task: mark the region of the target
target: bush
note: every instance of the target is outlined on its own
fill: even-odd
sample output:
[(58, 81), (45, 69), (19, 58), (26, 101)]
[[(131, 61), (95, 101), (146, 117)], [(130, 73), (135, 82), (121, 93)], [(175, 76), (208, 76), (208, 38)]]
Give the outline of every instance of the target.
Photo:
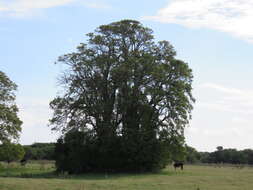
[(27, 145), (23, 146), (25, 150), (25, 159), (34, 160), (54, 160), (54, 155), (55, 143), (35, 143), (31, 145)]
[[(167, 164), (168, 160), (168, 155), (164, 153), (161, 149), (158, 141), (154, 140), (143, 139), (139, 138), (135, 145), (131, 146), (129, 144), (125, 144), (122, 137), (119, 137), (110, 139), (106, 142), (95, 138), (90, 131), (82, 132), (73, 130), (66, 134), (64, 138), (60, 138), (57, 142), (55, 151), (56, 159), (56, 165), (58, 172), (68, 171), (70, 173), (97, 172), (142, 172), (156, 170), (163, 168)], [(147, 141), (144, 143), (139, 141)]]
[(13, 161), (17, 161), (22, 159), (24, 156), (25, 152), (23, 148), (20, 144), (13, 144), (8, 142), (3, 144), (0, 147), (0, 161), (5, 161), (9, 163)]

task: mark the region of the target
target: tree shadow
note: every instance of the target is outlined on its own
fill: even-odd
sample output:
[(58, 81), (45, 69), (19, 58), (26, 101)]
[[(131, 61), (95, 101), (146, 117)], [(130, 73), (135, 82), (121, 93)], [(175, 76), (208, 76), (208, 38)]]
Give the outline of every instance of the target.
[(10, 171), (4, 172), (0, 172), (0, 177), (17, 178), (21, 178), (42, 179), (62, 179), (69, 180), (67, 179), (76, 180), (112, 180), (122, 178), (143, 178), (153, 175), (151, 176), (162, 175), (166, 175), (170, 176), (173, 175), (173, 172), (166, 170), (161, 170), (163, 171), (156, 172), (136, 173), (100, 173), (95, 173), (75, 174), (69, 174), (66, 172), (58, 173), (55, 171), (48, 171), (36, 173), (37, 172), (26, 172), (14, 173)]

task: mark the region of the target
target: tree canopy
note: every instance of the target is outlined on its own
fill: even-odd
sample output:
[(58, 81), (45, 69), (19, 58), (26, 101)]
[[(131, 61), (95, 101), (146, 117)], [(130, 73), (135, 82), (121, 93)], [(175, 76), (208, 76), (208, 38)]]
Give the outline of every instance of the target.
[(23, 147), (19, 144), (15, 144), (7, 142), (0, 145), (0, 161), (7, 161), (9, 163), (13, 161), (17, 161), (22, 159), (24, 156), (25, 152)]
[(229, 148), (225, 149), (218, 149), (218, 147), (217, 146), (217, 150), (213, 152), (199, 152), (200, 156), (200, 161), (203, 163), (214, 163), (219, 164), (223, 163), (230, 164), (248, 164), (252, 165), (253, 163), (253, 150), (251, 149), (237, 150), (233, 148)]
[(25, 151), (24, 159), (25, 158), (27, 160), (54, 160), (55, 143), (34, 143), (31, 145), (24, 145), (23, 147)]
[[(103, 25), (97, 28), (94, 33), (88, 33), (88, 44), (81, 43), (76, 52), (60, 56), (58, 63), (66, 65), (66, 71), (61, 74), (59, 81), (64, 91), (49, 104), (55, 113), (50, 121), (53, 130), (61, 130), (63, 135), (55, 149), (63, 155), (58, 154), (60, 163), (72, 159), (78, 169), (68, 168), (62, 169), (77, 172), (106, 169), (119, 170), (151, 170), (164, 167), (173, 156), (184, 145), (184, 129), (191, 117), (194, 99), (191, 95), (193, 74), (188, 64), (175, 58), (176, 53), (172, 45), (167, 41), (155, 42), (151, 29), (145, 27), (137, 21), (131, 20), (124, 20), (107, 25)], [(73, 154), (67, 151), (71, 147), (75, 147), (76, 151), (81, 151), (80, 156), (87, 157), (94, 155), (88, 165), (82, 164), (75, 160)]]
[(15, 93), (17, 89), (17, 85), (8, 78), (5, 73), (0, 71), (0, 142), (4, 142), (18, 139), (21, 128), (22, 122), (18, 117), (17, 115), (18, 111), (15, 101), (16, 98)]

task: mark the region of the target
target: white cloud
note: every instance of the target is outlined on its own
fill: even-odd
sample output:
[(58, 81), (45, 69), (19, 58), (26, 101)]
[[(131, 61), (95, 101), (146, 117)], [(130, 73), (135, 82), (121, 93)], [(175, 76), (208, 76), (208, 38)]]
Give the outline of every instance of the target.
[(252, 138), (253, 129), (252, 125), (253, 111), (253, 89), (249, 87), (249, 88), (234, 87), (213, 83), (206, 83), (196, 86), (195, 85), (194, 93), (197, 100), (193, 112), (193, 118), (190, 123), (190, 127), (186, 129), (186, 142), (191, 146), (203, 151), (213, 151), (218, 146), (223, 146), (229, 148), (236, 148), (240, 149), (251, 148), (253, 147)]
[(22, 17), (33, 16), (34, 14), (38, 14), (41, 10), (55, 7), (64, 6), (75, 3), (78, 5), (83, 5), (89, 8), (103, 9), (108, 8), (109, 8), (109, 5), (99, 1), (81, 0), (0, 0), (0, 16), (5, 16)]
[(241, 117), (234, 117), (233, 119), (232, 117), (232, 122), (235, 123), (241, 124), (245, 124), (249, 123), (249, 120)]
[(183, 25), (187, 27), (196, 28), (209, 28), (229, 33), (233, 35), (244, 39), (248, 41), (253, 42), (253, 26), (251, 23), (253, 19), (253, 1), (247, 0), (171, 0), (168, 5), (164, 8), (160, 9), (155, 16), (147, 16), (143, 18), (166, 23), (173, 23)]
[(217, 104), (224, 105), (226, 104), (227, 106), (230, 105), (230, 107), (233, 106), (240, 107), (244, 110), (237, 110), (242, 112), (248, 110), (250, 110), (252, 114), (253, 112), (253, 90), (251, 89), (242, 89), (236, 88), (224, 87), (224, 86), (212, 83), (207, 83), (200, 85), (196, 88), (209, 90), (214, 91), (215, 91), (219, 98), (220, 99), (216, 101)]
[(17, 102), (19, 109), (19, 116), (22, 121), (23, 121), (21, 137), (20, 140), (21, 144), (31, 144), (35, 142), (51, 142), (56, 140), (59, 135), (58, 133), (52, 133), (50, 129), (50, 127), (48, 127), (49, 121), (51, 115), (51, 111), (49, 108), (49, 100), (43, 99), (35, 99), (19, 98), (18, 97)]
[(243, 91), (239, 89), (233, 88), (224, 87), (224, 86), (212, 83), (206, 83), (199, 86), (200, 87), (205, 88), (209, 88), (217, 90), (221, 92), (228, 93), (226, 94), (241, 95), (245, 95), (245, 91), (244, 93)]
[(202, 106), (205, 106), (210, 108), (223, 110), (224, 111), (238, 113), (248, 114), (252, 114), (253, 116), (253, 90), (251, 89), (245, 89), (233, 88), (225, 87), (221, 85), (210, 83), (206, 83), (201, 85), (197, 87), (200, 91), (201, 89), (206, 91), (208, 90), (213, 93), (215, 93), (217, 98), (211, 100), (207, 102), (208, 101), (203, 101), (199, 104)]
[(109, 9), (112, 7), (107, 4), (103, 2), (99, 1), (91, 0), (93, 1), (86, 1), (82, 2), (83, 5), (89, 8), (100, 9)]
[(3, 0), (1, 1), (0, 2), (0, 12), (2, 15), (11, 16), (24, 16), (32, 14), (35, 11), (37, 11), (41, 9), (45, 9), (54, 7), (61, 6), (74, 2), (76, 0)]

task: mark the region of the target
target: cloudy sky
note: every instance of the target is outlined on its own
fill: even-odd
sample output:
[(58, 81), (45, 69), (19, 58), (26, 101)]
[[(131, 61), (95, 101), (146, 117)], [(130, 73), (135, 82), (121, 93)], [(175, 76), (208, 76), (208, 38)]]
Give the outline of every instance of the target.
[(253, 2), (246, 0), (140, 0), (136, 1), (132, 0), (125, 1), (111, 0), (0, 0), (0, 70), (4, 71), (10, 78), (18, 84), (17, 102), (20, 109), (19, 115), (24, 122), (20, 143), (29, 144), (36, 142), (44, 142), (55, 141), (57, 134), (51, 132), (47, 125), (51, 114), (48, 104), (56, 95), (57, 91), (56, 79), (62, 68), (53, 64), (58, 56), (74, 51), (76, 46), (87, 39), (85, 34), (91, 32), (101, 24), (106, 24), (123, 19), (135, 19), (141, 21), (145, 26), (153, 28), (156, 40), (169, 40), (177, 51), (177, 57), (189, 63), (194, 75), (194, 95), (197, 100), (193, 113), (193, 118), (190, 125), (186, 130), (186, 142), (200, 151), (213, 151), (218, 146), (241, 149), (248, 148), (253, 148), (253, 128), (252, 124), (253, 112), (253, 88), (252, 83), (253, 61)]

